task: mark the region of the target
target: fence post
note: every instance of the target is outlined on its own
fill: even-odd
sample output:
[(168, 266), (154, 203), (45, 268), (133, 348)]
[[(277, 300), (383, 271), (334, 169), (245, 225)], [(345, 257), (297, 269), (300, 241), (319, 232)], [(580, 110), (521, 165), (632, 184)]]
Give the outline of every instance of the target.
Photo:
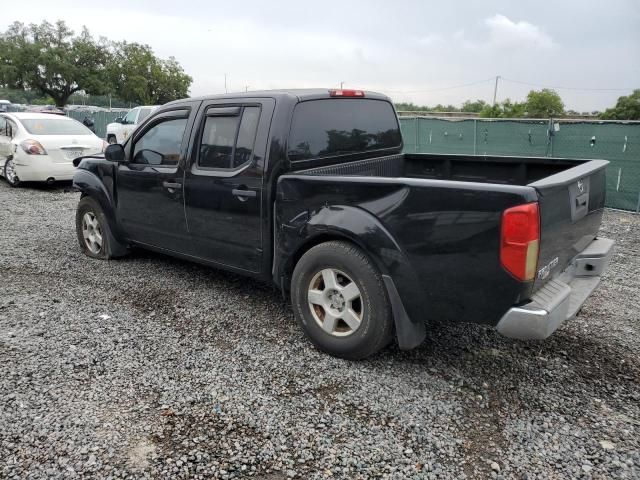
[(477, 149), (477, 119), (474, 119), (474, 128), (473, 147), (473, 155), (476, 155)]

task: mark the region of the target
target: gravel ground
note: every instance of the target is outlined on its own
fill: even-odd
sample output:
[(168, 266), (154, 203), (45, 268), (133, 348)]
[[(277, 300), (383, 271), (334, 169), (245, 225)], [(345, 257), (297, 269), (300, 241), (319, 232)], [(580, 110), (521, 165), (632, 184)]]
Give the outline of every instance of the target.
[(26, 188), (13, 190), (0, 180), (0, 288), (0, 476), (4, 478), (140, 477), (205, 478), (409, 478), (640, 478), (640, 216), (607, 210), (602, 234), (618, 241), (614, 260), (601, 285), (579, 315), (544, 343), (523, 343), (502, 338), (492, 330), (470, 325), (432, 325), (424, 345), (405, 353), (393, 347), (366, 362), (347, 362), (319, 353), (304, 339), (287, 305), (274, 290), (253, 281), (151, 253), (138, 252), (118, 261), (102, 262), (81, 256), (74, 233), (74, 214), (79, 195), (61, 188)]

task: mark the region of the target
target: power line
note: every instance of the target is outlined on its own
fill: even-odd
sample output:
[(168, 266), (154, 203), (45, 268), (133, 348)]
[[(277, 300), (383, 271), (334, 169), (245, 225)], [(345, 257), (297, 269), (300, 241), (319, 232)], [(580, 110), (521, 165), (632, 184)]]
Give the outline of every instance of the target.
[(440, 88), (425, 90), (402, 91), (392, 90), (380, 90), (381, 92), (386, 93), (426, 93), (442, 91), (457, 89), (486, 83), (495, 80), (495, 76), (490, 78), (470, 83), (448, 87), (444, 87)]
[(588, 91), (632, 91), (634, 88), (591, 88), (571, 87), (551, 86), (532, 83), (509, 79), (508, 78), (500, 77), (502, 81), (536, 87), (552, 89), (563, 90)]

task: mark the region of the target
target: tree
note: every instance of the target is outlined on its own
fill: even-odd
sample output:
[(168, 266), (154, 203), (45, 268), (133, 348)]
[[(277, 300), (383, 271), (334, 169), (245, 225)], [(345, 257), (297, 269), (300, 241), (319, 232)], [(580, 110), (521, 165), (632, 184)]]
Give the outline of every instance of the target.
[(616, 106), (605, 110), (605, 112), (600, 113), (600, 118), (604, 119), (619, 120), (640, 120), (640, 89), (635, 89), (631, 95), (619, 97), (617, 101)]
[(463, 103), (461, 110), (462, 112), (479, 113), (489, 105), (483, 100), (479, 99), (475, 101), (468, 100)]
[(45, 21), (39, 25), (31, 24), (27, 26), (19, 22), (14, 22), (5, 33), (0, 35), (0, 86), (34, 91), (47, 95), (52, 98), (57, 106), (62, 107), (73, 93), (82, 90), (91, 94), (102, 94), (108, 89), (105, 69), (110, 57), (105, 40), (95, 41), (86, 28), (77, 36), (66, 25), (64, 21), (59, 21), (54, 25)]
[(527, 116), (533, 118), (542, 118), (557, 117), (563, 115), (564, 111), (564, 105), (560, 96), (554, 91), (550, 89), (543, 89), (540, 91), (531, 90), (527, 96), (526, 109)]
[(149, 46), (135, 43), (119, 42), (113, 45), (112, 61), (108, 69), (108, 75), (115, 95), (125, 101), (143, 104), (161, 104), (187, 96), (193, 78), (186, 74), (175, 58), (171, 57), (167, 60), (158, 59)]
[(486, 104), (478, 116), (485, 118), (517, 118), (526, 116), (526, 109), (527, 107), (525, 103), (512, 102), (508, 98), (503, 101), (493, 106)]

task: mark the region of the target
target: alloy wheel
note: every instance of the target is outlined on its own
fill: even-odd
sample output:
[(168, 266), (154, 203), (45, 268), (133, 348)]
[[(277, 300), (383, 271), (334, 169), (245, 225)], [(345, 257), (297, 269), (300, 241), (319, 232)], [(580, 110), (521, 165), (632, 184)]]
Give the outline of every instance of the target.
[(95, 254), (99, 254), (103, 247), (103, 243), (102, 230), (99, 222), (94, 212), (89, 211), (84, 214), (82, 221), (82, 231), (85, 244), (91, 253)]
[(350, 277), (340, 270), (330, 268), (326, 268), (317, 273), (312, 279), (309, 285), (307, 297), (310, 310), (314, 319), (325, 332), (333, 336), (344, 337), (352, 334), (360, 327), (364, 314), (362, 297), (359, 287)]

